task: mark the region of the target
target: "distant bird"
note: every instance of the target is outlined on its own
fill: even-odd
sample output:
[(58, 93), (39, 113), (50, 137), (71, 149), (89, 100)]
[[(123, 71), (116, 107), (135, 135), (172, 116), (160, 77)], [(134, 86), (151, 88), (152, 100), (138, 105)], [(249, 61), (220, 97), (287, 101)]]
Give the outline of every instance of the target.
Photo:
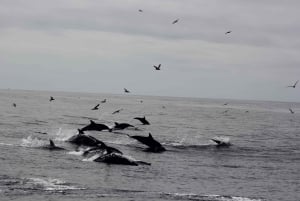
[(105, 99), (100, 102), (102, 103), (106, 103), (106, 99)]
[(245, 113), (249, 113), (248, 109), (246, 112), (245, 110)]
[(143, 12), (143, 10), (141, 9), (137, 10), (140, 12)]
[(222, 104), (225, 106), (229, 104), (227, 103)]
[(156, 65), (152, 66), (156, 69), (154, 70), (160, 70), (161, 64), (157, 65), (159, 66), (154, 66)]
[(51, 95), (49, 100), (50, 102), (54, 100), (55, 100)]
[(173, 21), (172, 24), (178, 23), (179, 19), (177, 19)]
[(93, 108), (90, 110), (98, 110), (100, 108), (97, 108), (101, 105), (99, 104), (98, 104)]
[(289, 110), (292, 115), (293, 114), (295, 113), (290, 107)]
[(128, 89), (124, 88), (124, 92), (126, 93), (130, 93), (130, 91)]
[(16, 103), (13, 103), (12, 106), (15, 107), (17, 106)]
[(225, 32), (225, 34), (228, 34), (232, 32), (233, 31), (229, 31)]
[(140, 100), (140, 103), (143, 103), (143, 100)]
[(290, 87), (295, 88), (297, 84), (299, 81), (300, 80), (297, 80), (294, 85), (288, 86), (286, 87)]
[(150, 125), (150, 123), (146, 120), (145, 116), (143, 117), (137, 117), (133, 118), (136, 119), (140, 121), (143, 125)]
[(228, 114), (226, 113), (230, 110), (226, 110), (221, 113), (226, 114)]
[(120, 109), (115, 111), (111, 114), (115, 114), (118, 113), (122, 110), (124, 109)]

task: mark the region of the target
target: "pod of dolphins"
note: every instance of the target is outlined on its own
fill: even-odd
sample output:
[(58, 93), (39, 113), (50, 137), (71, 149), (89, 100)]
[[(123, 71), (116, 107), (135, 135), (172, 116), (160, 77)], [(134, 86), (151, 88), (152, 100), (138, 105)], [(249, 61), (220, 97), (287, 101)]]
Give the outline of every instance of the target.
[[(77, 148), (81, 146), (88, 147), (83, 151), (82, 155), (86, 157), (92, 158), (96, 162), (100, 162), (110, 164), (135, 165), (136, 166), (141, 164), (144, 165), (151, 165), (151, 163), (140, 161), (134, 160), (127, 157), (119, 150), (113, 147), (108, 146), (103, 142), (92, 136), (85, 133), (85, 131), (106, 131), (110, 132), (132, 128), (138, 131), (138, 128), (128, 123), (124, 123), (114, 122), (114, 126), (111, 128), (105, 124), (97, 123), (91, 119), (89, 124), (80, 129), (78, 129), (78, 133), (69, 138), (67, 141), (68, 142), (77, 146)], [(156, 140), (154, 138), (150, 132), (147, 136), (135, 135), (131, 135), (125, 134), (129, 137), (136, 140), (147, 147), (144, 151), (155, 153), (160, 153), (166, 151), (166, 148), (162, 146), (162, 144)], [(42, 148), (52, 151), (60, 150), (64, 150), (66, 149), (56, 146), (50, 138), (50, 143)], [(213, 138), (212, 141), (216, 143), (218, 147), (230, 146), (229, 141), (225, 141), (220, 138)], [(149, 121), (145, 117), (137, 117), (132, 118), (139, 121), (144, 125), (150, 125)], [(100, 104), (98, 104), (91, 110), (97, 110)], [(56, 100), (52, 97), (50, 97), (50, 101)], [(100, 103), (105, 103), (107, 99), (105, 99)], [(120, 108), (116, 113), (122, 110)]]
[[(77, 146), (78, 147), (82, 146), (89, 147), (83, 151), (83, 156), (87, 157), (98, 156), (93, 159), (94, 162), (100, 162), (110, 164), (135, 165), (133, 166), (142, 165), (151, 165), (151, 163), (131, 159), (123, 155), (122, 151), (110, 146), (106, 145), (105, 143), (94, 137), (85, 133), (85, 131), (106, 131), (110, 132), (127, 129), (128, 128), (137, 128), (131, 124), (125, 123), (120, 123), (116, 122), (112, 129), (105, 124), (97, 123), (91, 119), (89, 124), (80, 129), (78, 129), (78, 133), (70, 138), (66, 141)], [(148, 147), (144, 150), (148, 152), (159, 153), (166, 151), (166, 149), (158, 141), (154, 139), (150, 132), (148, 136), (141, 136), (137, 135), (131, 136), (127, 134), (127, 136), (147, 146)], [(60, 150), (64, 150), (66, 149), (56, 146), (52, 140), (50, 140), (50, 144), (42, 147), (51, 151)], [(134, 117), (138, 120), (144, 125), (150, 125), (149, 121), (147, 121), (145, 116), (143, 117)]]

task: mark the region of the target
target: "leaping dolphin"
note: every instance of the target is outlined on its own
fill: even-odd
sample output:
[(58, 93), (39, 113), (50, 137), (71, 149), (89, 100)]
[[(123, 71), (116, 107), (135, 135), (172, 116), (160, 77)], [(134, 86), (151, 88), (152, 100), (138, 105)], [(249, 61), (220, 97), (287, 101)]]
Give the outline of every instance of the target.
[(133, 118), (139, 120), (142, 124), (146, 125), (150, 125), (150, 123), (146, 120), (145, 116), (143, 117), (137, 117)]
[(92, 136), (84, 134), (84, 132), (80, 129), (78, 129), (79, 133), (78, 134), (73, 136), (69, 139), (67, 141), (71, 143), (75, 144), (79, 146), (84, 145), (84, 146), (88, 146), (97, 147), (98, 145), (98, 144), (102, 143), (101, 141), (97, 139)]
[(98, 145), (98, 146), (91, 148), (85, 151), (84, 151), (83, 155), (86, 155), (92, 152), (99, 152), (97, 151), (102, 150), (106, 151), (107, 154), (114, 153), (123, 154), (122, 152), (117, 149), (113, 147), (107, 146), (104, 142), (100, 142)]
[(113, 130), (107, 126), (103, 124), (100, 124), (96, 123), (92, 120), (90, 120), (90, 124), (86, 126), (79, 130), (84, 131), (89, 131), (87, 130), (96, 131), (108, 130), (110, 132)]
[(162, 152), (167, 150), (157, 141), (152, 137), (151, 133), (149, 133), (148, 137), (142, 136), (133, 136), (127, 135), (130, 137), (135, 139), (143, 144), (147, 145), (149, 148), (148, 147), (147, 151), (154, 152)]
[(122, 130), (129, 127), (134, 127), (134, 126), (127, 123), (119, 123), (115, 122), (115, 126), (114, 126), (113, 130)]
[(126, 165), (138, 166), (139, 164), (146, 165), (151, 165), (151, 163), (149, 163), (141, 161), (136, 161), (122, 155), (117, 153), (109, 153), (100, 156), (93, 161), (97, 162), (101, 162), (109, 164), (113, 164)]

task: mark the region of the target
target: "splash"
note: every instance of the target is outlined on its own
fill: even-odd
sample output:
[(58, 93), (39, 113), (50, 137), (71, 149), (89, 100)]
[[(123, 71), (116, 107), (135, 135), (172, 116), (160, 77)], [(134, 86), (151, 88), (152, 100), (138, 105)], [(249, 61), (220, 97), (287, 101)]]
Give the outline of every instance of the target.
[(45, 178), (47, 179), (35, 178), (27, 178), (29, 179), (25, 179), (25, 181), (27, 180), (26, 184), (31, 184), (35, 186), (36, 188), (48, 191), (56, 191), (73, 190), (81, 190), (85, 188), (81, 188), (74, 186), (72, 186), (68, 184), (64, 181), (59, 179)]
[(78, 133), (78, 131), (73, 129), (65, 129), (59, 128), (57, 132), (53, 135), (55, 136), (54, 139), (56, 141), (66, 141)]
[(46, 142), (43, 140), (39, 138), (35, 137), (32, 137), (31, 135), (27, 137), (28, 138), (22, 139), (22, 141), (21, 146), (28, 147), (40, 147), (46, 145)]

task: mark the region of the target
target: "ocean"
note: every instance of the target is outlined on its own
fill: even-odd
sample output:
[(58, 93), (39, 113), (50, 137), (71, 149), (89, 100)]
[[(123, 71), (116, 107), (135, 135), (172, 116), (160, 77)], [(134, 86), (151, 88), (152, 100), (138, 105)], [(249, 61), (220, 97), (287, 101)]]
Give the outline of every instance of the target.
[[(300, 103), (261, 101), (223, 100), (213, 99), (142, 96), (128, 94), (120, 95), (88, 93), (33, 91), (2, 89), (0, 95), (0, 200), (20, 200), (24, 201), (43, 200), (53, 200), (72, 201), (77, 200), (94, 201), (98, 200), (119, 201), (145, 200), (150, 201), (174, 200), (211, 201), (300, 201)], [(128, 157), (150, 163), (151, 165), (134, 166), (99, 163), (81, 155), (81, 147), (77, 147), (67, 142), (70, 137), (77, 134), (77, 129), (89, 124), (90, 120), (112, 126), (117, 122), (130, 123), (139, 129), (126, 129), (119, 132), (90, 131), (86, 133), (120, 150)], [(146, 152), (142, 144), (126, 135), (148, 135), (148, 132), (168, 150), (161, 153)], [(51, 138), (56, 145), (66, 149), (59, 151), (50, 151), (42, 148), (49, 143)], [(230, 142), (231, 146), (218, 147), (211, 139), (216, 137)], [(151, 125), (144, 125), (132, 118), (145, 116)], [(98, 110), (90, 110), (103, 99), (107, 99), (106, 103), (101, 103)], [(118, 109), (122, 110), (116, 114), (111, 114)], [(49, 101), (50, 96), (55, 97), (54, 101)], [(296, 112), (291, 115), (289, 108)]]

